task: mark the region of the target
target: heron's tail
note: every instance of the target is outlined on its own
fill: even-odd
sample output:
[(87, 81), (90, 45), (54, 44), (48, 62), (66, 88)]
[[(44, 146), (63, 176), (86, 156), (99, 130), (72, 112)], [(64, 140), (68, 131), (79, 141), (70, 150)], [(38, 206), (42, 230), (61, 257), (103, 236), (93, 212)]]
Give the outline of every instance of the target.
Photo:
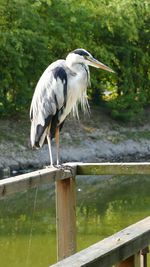
[(34, 147), (38, 148), (43, 146), (48, 130), (48, 127), (47, 127), (40, 125), (35, 126), (33, 122), (31, 122), (31, 127), (30, 136), (31, 146)]

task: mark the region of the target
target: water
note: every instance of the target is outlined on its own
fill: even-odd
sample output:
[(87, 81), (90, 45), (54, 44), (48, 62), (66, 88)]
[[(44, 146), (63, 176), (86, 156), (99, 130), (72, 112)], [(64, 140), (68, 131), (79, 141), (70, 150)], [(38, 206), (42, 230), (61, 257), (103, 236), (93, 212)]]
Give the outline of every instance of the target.
[[(150, 176), (128, 176), (109, 177), (100, 176), (98, 177), (77, 177), (77, 241), (78, 251), (112, 234), (133, 223), (150, 215)], [(9, 267), (11, 262), (11, 267), (46, 267), (56, 261), (56, 247), (55, 208), (55, 202), (54, 185), (40, 189), (33, 189), (21, 194), (20, 193), (5, 199), (0, 199), (0, 262), (2, 267)]]
[(29, 266), (29, 261), (31, 257), (31, 250), (32, 244), (32, 240), (34, 225), (34, 216), (36, 208), (37, 201), (38, 187), (38, 185), (35, 190), (35, 193), (33, 205), (33, 209), (31, 221), (31, 225), (29, 239), (28, 248), (26, 260), (26, 266)]

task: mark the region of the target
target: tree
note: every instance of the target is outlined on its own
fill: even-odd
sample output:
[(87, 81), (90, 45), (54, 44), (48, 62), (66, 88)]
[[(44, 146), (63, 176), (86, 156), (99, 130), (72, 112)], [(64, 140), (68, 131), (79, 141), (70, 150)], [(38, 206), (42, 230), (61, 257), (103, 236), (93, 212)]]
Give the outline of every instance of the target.
[(108, 105), (111, 110), (111, 114), (116, 118), (127, 119), (134, 119), (137, 114), (141, 114), (145, 106), (149, 104), (150, 100), (149, 82), (150, 78), (149, 35), (149, 25), (150, 21), (148, 0), (110, 0), (81, 0), (80, 2), (73, 0), (11, 0), (0, 0), (0, 8), (1, 12), (0, 21), (1, 26), (0, 39), (0, 56), (1, 60), (0, 65), (0, 79), (1, 83), (0, 90), (0, 113), (16, 111), (25, 109), (29, 107), (34, 88), (41, 74), (47, 66), (53, 61), (59, 58), (65, 58), (68, 52), (78, 47), (82, 47), (88, 50), (98, 59), (114, 69), (116, 73), (115, 75), (101, 71), (98, 72), (92, 69), (92, 86), (89, 92), (89, 97), (95, 102), (99, 103), (103, 98), (103, 93), (106, 89), (112, 91), (112, 96), (108, 98)]
[[(41, 73), (41, 69), (44, 64), (48, 53), (47, 48), (48, 44), (48, 40), (47, 36), (41, 35), (39, 34), (41, 29), (44, 28), (43, 22), (35, 8), (26, 1), (19, 1), (15, 0), (11, 1), (8, 0), (7, 2), (3, 1), (0, 2), (2, 14), (1, 21), (0, 44), (0, 56), (1, 60), (0, 67), (1, 78), (0, 97), (0, 112), (3, 113), (7, 112), (8, 113), (13, 111), (20, 110), (29, 106), (29, 101), (32, 95), (31, 88), (35, 85), (37, 78)], [(40, 23), (39, 27), (36, 26)]]

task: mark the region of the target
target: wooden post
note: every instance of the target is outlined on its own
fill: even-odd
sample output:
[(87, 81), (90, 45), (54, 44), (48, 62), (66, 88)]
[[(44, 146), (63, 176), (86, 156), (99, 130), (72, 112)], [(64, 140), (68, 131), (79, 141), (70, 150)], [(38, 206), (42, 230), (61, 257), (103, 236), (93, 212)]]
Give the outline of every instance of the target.
[(141, 257), (140, 253), (138, 253), (134, 255), (121, 262), (120, 263), (115, 265), (114, 267), (140, 267), (141, 265)]
[(76, 251), (76, 210), (75, 191), (76, 187), (75, 186), (75, 178), (70, 178), (62, 180), (56, 181), (56, 212), (57, 234), (57, 257), (58, 261), (71, 255), (75, 253)]
[(147, 267), (147, 253), (149, 253), (149, 247), (145, 247), (145, 248), (141, 250), (142, 260), (142, 266), (140, 267)]

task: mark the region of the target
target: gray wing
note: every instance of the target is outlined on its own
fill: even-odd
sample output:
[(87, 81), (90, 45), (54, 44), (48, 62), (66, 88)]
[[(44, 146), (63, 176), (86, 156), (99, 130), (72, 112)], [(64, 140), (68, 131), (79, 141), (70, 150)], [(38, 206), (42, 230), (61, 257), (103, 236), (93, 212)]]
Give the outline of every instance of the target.
[(64, 107), (66, 103), (67, 85), (67, 74), (65, 70), (66, 68), (64, 60), (58, 60), (50, 65), (44, 72), (39, 80), (35, 90), (31, 104), (30, 112), (31, 124), (31, 131), (30, 136), (32, 148), (34, 146), (38, 147), (43, 145), (45, 138), (47, 134), (50, 129), (53, 117), (56, 116), (59, 111)]

